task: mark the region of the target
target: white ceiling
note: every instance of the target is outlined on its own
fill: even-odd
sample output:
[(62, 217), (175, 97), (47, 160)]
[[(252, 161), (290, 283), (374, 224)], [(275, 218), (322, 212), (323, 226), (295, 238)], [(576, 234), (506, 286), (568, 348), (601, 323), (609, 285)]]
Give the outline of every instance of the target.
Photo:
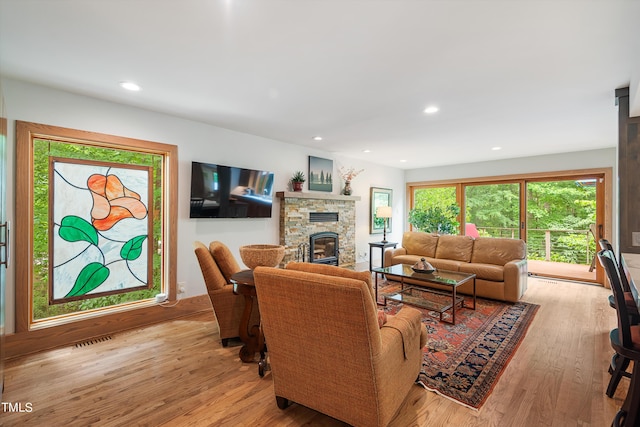
[[(617, 112), (613, 90), (630, 85), (635, 94), (640, 72), (640, 1), (630, 0), (441, 0), (0, 0), (0, 73), (14, 78), (204, 122), (230, 129), (305, 146), (318, 146), (337, 154), (407, 169), (421, 167), (612, 147), (617, 144)], [(126, 92), (117, 85), (122, 80), (135, 80), (144, 89), (136, 93)], [(433, 103), (441, 108), (437, 114), (425, 115), (422, 110)], [(634, 111), (640, 114), (640, 96), (632, 98)], [(325, 137), (321, 143), (311, 140), (316, 134)]]

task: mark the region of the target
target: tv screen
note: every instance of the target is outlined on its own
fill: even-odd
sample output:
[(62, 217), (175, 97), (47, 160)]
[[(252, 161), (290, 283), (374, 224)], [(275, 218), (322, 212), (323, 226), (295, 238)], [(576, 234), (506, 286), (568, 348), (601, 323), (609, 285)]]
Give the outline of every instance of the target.
[(196, 162), (192, 162), (190, 218), (269, 218), (272, 214), (272, 193), (274, 177), (272, 172)]

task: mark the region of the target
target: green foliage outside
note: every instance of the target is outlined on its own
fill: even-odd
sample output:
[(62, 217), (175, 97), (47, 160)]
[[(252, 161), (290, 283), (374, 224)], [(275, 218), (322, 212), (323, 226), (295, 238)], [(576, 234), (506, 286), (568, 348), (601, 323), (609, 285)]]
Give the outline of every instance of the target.
[(566, 181), (529, 183), (527, 187), (528, 194), (527, 221), (529, 232), (527, 238), (530, 258), (545, 260), (544, 243), (546, 229), (550, 230), (551, 248), (551, 261), (585, 264), (590, 264), (592, 258), (596, 252), (596, 242), (593, 235), (588, 232), (590, 225), (596, 223), (596, 187), (592, 184), (572, 180)]
[[(161, 291), (162, 272), (161, 268), (162, 258), (157, 252), (157, 242), (162, 241), (162, 174), (163, 156), (154, 154), (46, 140), (34, 140), (34, 179), (33, 260), (33, 320), (40, 320), (61, 315), (117, 305), (124, 303), (152, 298)], [(152, 244), (153, 262), (152, 289), (139, 290), (126, 293), (92, 298), (59, 304), (49, 304), (49, 180), (49, 157), (58, 157), (102, 161), (132, 165), (152, 166), (153, 185), (153, 205), (148, 208), (153, 212), (153, 240)]]
[(415, 230), (433, 233), (446, 234), (457, 234), (459, 230), (459, 223), (457, 219), (460, 210), (456, 203), (456, 192), (455, 187), (437, 187), (417, 190), (414, 194), (414, 208), (409, 211), (408, 222), (412, 225)]
[(427, 188), (416, 190), (414, 193), (414, 204), (413, 208), (417, 210), (427, 210), (430, 208), (439, 207), (444, 209), (448, 206), (456, 204), (456, 187), (435, 187), (433, 188)]
[[(551, 244), (550, 261), (584, 264), (590, 264), (596, 250), (595, 238), (588, 232), (590, 225), (596, 222), (596, 189), (592, 182), (566, 180), (549, 182), (527, 182), (527, 243), (529, 259), (545, 260), (545, 235), (549, 236)], [(473, 185), (465, 186), (465, 218), (467, 223), (475, 223), (481, 236), (519, 238), (520, 206), (519, 184), (515, 183), (501, 184)], [(451, 207), (456, 205), (455, 187), (417, 189), (414, 194), (414, 208), (409, 213), (409, 222), (419, 224), (422, 216), (445, 215), (451, 219)], [(454, 233), (459, 233), (457, 226)], [(414, 225), (418, 230), (423, 228)]]
[(519, 185), (514, 183), (506, 184), (476, 185), (465, 187), (465, 217), (467, 223), (474, 223), (478, 229), (483, 231), (493, 237), (518, 237), (519, 223)]
[(459, 230), (459, 222), (455, 220), (460, 210), (457, 205), (450, 205), (443, 208), (438, 206), (429, 208), (426, 210), (411, 209), (409, 213), (409, 223), (417, 230), (431, 233), (446, 234), (457, 234)]

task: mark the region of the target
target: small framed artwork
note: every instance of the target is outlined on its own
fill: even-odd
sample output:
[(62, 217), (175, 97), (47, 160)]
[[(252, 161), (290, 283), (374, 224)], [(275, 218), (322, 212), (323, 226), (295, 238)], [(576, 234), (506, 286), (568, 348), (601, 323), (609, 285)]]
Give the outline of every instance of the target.
[[(370, 234), (383, 234), (385, 227), (385, 218), (379, 218), (376, 213), (378, 208), (383, 206), (388, 207), (392, 207), (392, 198), (393, 190), (384, 188), (370, 187)], [(392, 225), (391, 218), (387, 218), (386, 231), (388, 232), (392, 232)]]
[(333, 160), (309, 156), (309, 164), (308, 185), (309, 191), (317, 191), (332, 192), (333, 186)]

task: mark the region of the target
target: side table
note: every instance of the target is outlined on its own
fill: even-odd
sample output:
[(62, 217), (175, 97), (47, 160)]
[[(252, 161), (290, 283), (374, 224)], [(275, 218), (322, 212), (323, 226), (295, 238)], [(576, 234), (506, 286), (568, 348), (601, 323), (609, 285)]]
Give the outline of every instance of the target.
[(389, 247), (396, 248), (398, 243), (394, 242), (385, 242), (380, 241), (380, 242), (369, 242), (370, 249), (369, 254), (370, 255), (369, 260), (369, 271), (372, 271), (373, 266), (372, 265), (372, 256), (373, 248), (381, 248), (381, 267), (385, 266), (384, 265), (384, 254), (385, 250)]
[(239, 335), (244, 344), (239, 352), (240, 359), (244, 362), (253, 362), (256, 352), (260, 353), (259, 369), (259, 375), (263, 377), (266, 366), (265, 347), (265, 340), (260, 325), (249, 325), (253, 304), (253, 299), (257, 298), (253, 273), (253, 270), (244, 270), (232, 275), (230, 279), (233, 284), (233, 292), (238, 295), (242, 295), (245, 300), (245, 307), (240, 321), (239, 330)]

